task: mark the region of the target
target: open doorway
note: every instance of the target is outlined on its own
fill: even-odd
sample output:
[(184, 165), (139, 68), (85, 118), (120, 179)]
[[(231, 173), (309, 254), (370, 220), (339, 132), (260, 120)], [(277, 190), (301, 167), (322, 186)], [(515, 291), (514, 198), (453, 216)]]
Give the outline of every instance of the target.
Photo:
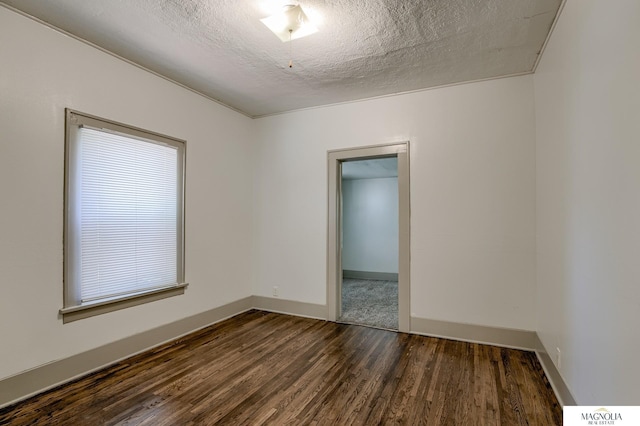
[[(346, 320), (343, 316), (343, 307), (344, 287), (343, 276), (350, 281), (352, 273), (367, 272), (374, 272), (375, 281), (388, 281), (394, 283), (397, 293), (395, 306), (397, 307), (397, 320), (391, 325), (375, 324), (380, 327), (395, 329), (405, 332), (410, 331), (410, 274), (410, 214), (409, 191), (409, 143), (404, 143), (374, 146), (328, 152), (328, 228), (327, 261), (327, 291), (328, 319), (333, 321)], [(396, 207), (397, 215), (397, 281), (393, 281), (396, 273), (378, 270), (370, 271), (349, 268), (349, 263), (343, 268), (343, 261), (352, 262), (347, 258), (343, 258), (344, 244), (344, 190), (343, 186), (348, 179), (343, 181), (343, 168), (362, 160), (390, 159), (395, 159), (397, 166), (397, 202)], [(371, 275), (364, 274), (360, 279), (368, 280)], [(347, 193), (354, 188), (346, 188)], [(346, 186), (354, 186), (347, 182)]]
[(341, 262), (342, 271), (341, 306), (338, 321), (394, 330), (398, 330), (398, 178), (397, 155), (391, 157), (343, 161), (341, 169), (341, 233), (342, 239)]

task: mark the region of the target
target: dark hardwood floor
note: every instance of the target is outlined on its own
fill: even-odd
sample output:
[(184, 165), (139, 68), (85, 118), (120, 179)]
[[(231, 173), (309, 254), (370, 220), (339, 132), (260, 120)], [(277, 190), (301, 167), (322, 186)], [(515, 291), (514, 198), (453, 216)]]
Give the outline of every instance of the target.
[(374, 425), (378, 424), (437, 425), (561, 425), (561, 409), (534, 354), (530, 352), (335, 323), (252, 310), (173, 342), (133, 357), (93, 374), (4, 409), (0, 411), (0, 425), (56, 424), (63, 425), (205, 425), (211, 424)]

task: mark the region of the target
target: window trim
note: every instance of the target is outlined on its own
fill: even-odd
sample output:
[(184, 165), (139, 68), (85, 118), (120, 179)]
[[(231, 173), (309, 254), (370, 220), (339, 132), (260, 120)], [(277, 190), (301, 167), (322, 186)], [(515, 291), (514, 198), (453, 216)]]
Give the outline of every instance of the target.
[[(63, 307), (58, 311), (64, 323), (70, 322), (166, 298), (183, 294), (188, 284), (184, 282), (185, 270), (185, 199), (186, 141), (113, 121), (65, 108), (65, 159), (64, 182), (64, 220), (63, 243), (64, 250), (63, 263), (63, 286), (64, 290), (63, 301)], [(148, 290), (94, 302), (78, 303), (77, 290), (73, 288), (69, 278), (73, 272), (71, 264), (68, 257), (71, 252), (70, 246), (74, 244), (71, 226), (69, 226), (71, 213), (69, 208), (71, 199), (70, 168), (74, 151), (71, 146), (73, 133), (81, 126), (92, 128), (126, 136), (172, 146), (179, 149), (182, 161), (178, 164), (178, 175), (181, 179), (181, 183), (178, 188), (178, 197), (181, 207), (178, 212), (177, 243), (177, 283), (165, 287)]]

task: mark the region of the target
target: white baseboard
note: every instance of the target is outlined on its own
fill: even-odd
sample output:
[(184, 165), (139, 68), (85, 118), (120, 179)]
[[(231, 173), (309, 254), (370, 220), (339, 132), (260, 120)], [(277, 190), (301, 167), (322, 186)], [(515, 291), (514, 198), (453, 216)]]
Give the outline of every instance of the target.
[(284, 299), (260, 296), (253, 296), (252, 301), (253, 307), (257, 309), (272, 312), (299, 316), (317, 319), (326, 320), (328, 316), (328, 309), (326, 305), (315, 304), (311, 303), (295, 301)]
[(534, 331), (477, 325), (436, 320), (415, 317), (411, 317), (411, 332), (418, 334), (464, 341), (533, 351), (536, 343), (536, 334)]
[(250, 309), (254, 306), (252, 297), (248, 297), (196, 315), (179, 320), (69, 357), (42, 365), (10, 377), (0, 380), (0, 408), (14, 403), (106, 367), (129, 357), (173, 340)]
[[(7, 406), (90, 373), (104, 368), (121, 360), (178, 338), (253, 308), (266, 311), (326, 320), (328, 312), (327, 306), (323, 305), (261, 296), (251, 296), (217, 308), (101, 346), (97, 348), (40, 366), (7, 378), (0, 380), (0, 408)], [(536, 332), (532, 331), (466, 324), (412, 317), (411, 322), (411, 333), (526, 350), (535, 352), (561, 405), (576, 405), (575, 400), (542, 344)]]
[(538, 335), (536, 335), (536, 343), (535, 352), (552, 387), (560, 404), (564, 407), (565, 405), (570, 406), (578, 405), (567, 385), (548, 353), (541, 341)]
[(577, 404), (568, 387), (542, 344), (537, 333), (533, 331), (484, 326), (449, 322), (411, 317), (411, 332), (418, 334), (464, 341), (525, 350), (535, 352), (549, 382), (561, 406)]
[(7, 406), (109, 366), (119, 361), (168, 342), (253, 308), (261, 310), (308, 317), (318, 319), (327, 320), (327, 306), (323, 305), (257, 296), (250, 296), (214, 309), (119, 340), (63, 359), (51, 362), (0, 380), (0, 408)]

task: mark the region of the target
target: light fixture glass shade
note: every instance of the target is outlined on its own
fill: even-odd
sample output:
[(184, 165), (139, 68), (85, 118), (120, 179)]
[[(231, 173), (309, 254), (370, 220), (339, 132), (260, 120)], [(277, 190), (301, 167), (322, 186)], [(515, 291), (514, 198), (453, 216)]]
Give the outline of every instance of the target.
[(300, 38), (317, 32), (317, 28), (310, 22), (302, 9), (299, 5), (287, 5), (282, 12), (260, 20), (264, 24), (277, 36), (284, 42)]

